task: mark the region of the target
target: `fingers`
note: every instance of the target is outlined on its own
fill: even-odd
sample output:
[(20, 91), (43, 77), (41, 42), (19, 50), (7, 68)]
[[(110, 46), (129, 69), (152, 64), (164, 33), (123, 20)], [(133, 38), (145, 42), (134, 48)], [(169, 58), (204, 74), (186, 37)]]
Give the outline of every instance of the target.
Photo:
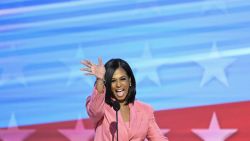
[(87, 72), (83, 74), (85, 75), (95, 75), (91, 70), (91, 68), (82, 68), (79, 70), (84, 71), (85, 71)]
[(100, 57), (98, 57), (98, 61), (99, 65), (103, 65), (102, 58)]
[(85, 75), (95, 75), (93, 73), (89, 72), (90, 73), (85, 73)]
[(82, 60), (80, 63), (88, 67), (91, 67), (93, 65), (90, 61), (86, 60)]
[(91, 68), (82, 68), (79, 70), (84, 71), (91, 72)]

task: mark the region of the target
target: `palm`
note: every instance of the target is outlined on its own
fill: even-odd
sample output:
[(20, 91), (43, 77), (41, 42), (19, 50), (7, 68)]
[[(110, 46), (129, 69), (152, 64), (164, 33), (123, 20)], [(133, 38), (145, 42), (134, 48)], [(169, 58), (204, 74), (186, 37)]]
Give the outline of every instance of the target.
[(95, 78), (99, 78), (103, 79), (105, 74), (105, 68), (102, 62), (102, 59), (100, 58), (98, 58), (98, 64), (94, 64), (91, 62), (87, 60), (81, 61), (82, 64), (85, 65), (86, 68), (82, 68), (81, 70), (87, 72), (84, 74), (89, 75), (93, 75), (97, 77)]
[(91, 66), (91, 71), (93, 75), (94, 75), (98, 78), (103, 78), (105, 73), (105, 67), (104, 66), (99, 64), (97, 65), (93, 64), (92, 68)]

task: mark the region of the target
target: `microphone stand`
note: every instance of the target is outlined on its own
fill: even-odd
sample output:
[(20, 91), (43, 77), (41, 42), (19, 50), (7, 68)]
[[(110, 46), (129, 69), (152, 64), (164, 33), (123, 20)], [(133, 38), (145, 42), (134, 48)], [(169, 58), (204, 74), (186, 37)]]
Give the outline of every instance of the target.
[(117, 141), (118, 141), (118, 112), (120, 108), (120, 105), (118, 101), (113, 101), (113, 108), (116, 112), (116, 122), (117, 136)]
[(116, 111), (116, 122), (117, 120), (116, 124), (117, 134), (117, 141), (118, 141), (118, 111)]

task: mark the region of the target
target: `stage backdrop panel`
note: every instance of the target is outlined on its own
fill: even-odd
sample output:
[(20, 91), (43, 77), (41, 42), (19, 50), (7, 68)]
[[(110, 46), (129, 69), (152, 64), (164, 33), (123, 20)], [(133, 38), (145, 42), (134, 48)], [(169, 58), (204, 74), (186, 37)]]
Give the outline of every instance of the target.
[(122, 58), (130, 64), (135, 74), (137, 85), (137, 99), (149, 104), (154, 108), (156, 119), (165, 136), (171, 141), (249, 141), (250, 97), (249, 89), (250, 71), (250, 1), (242, 0), (40, 0), (0, 0), (0, 141), (93, 141), (94, 127), (88, 117), (85, 107), (85, 101), (92, 91), (95, 78), (82, 75), (80, 60), (89, 59), (96, 63), (98, 57), (102, 57), (105, 62), (112, 58)]

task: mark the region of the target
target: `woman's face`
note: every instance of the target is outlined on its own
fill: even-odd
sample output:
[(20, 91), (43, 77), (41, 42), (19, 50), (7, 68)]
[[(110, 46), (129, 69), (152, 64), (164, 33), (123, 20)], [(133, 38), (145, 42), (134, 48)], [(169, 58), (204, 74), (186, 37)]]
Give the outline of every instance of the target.
[(114, 95), (113, 95), (118, 101), (123, 102), (124, 102), (125, 99), (128, 94), (129, 87), (131, 82), (131, 80), (128, 76), (126, 72), (123, 68), (119, 67), (120, 68), (116, 69), (112, 77), (111, 85), (111, 89)]

